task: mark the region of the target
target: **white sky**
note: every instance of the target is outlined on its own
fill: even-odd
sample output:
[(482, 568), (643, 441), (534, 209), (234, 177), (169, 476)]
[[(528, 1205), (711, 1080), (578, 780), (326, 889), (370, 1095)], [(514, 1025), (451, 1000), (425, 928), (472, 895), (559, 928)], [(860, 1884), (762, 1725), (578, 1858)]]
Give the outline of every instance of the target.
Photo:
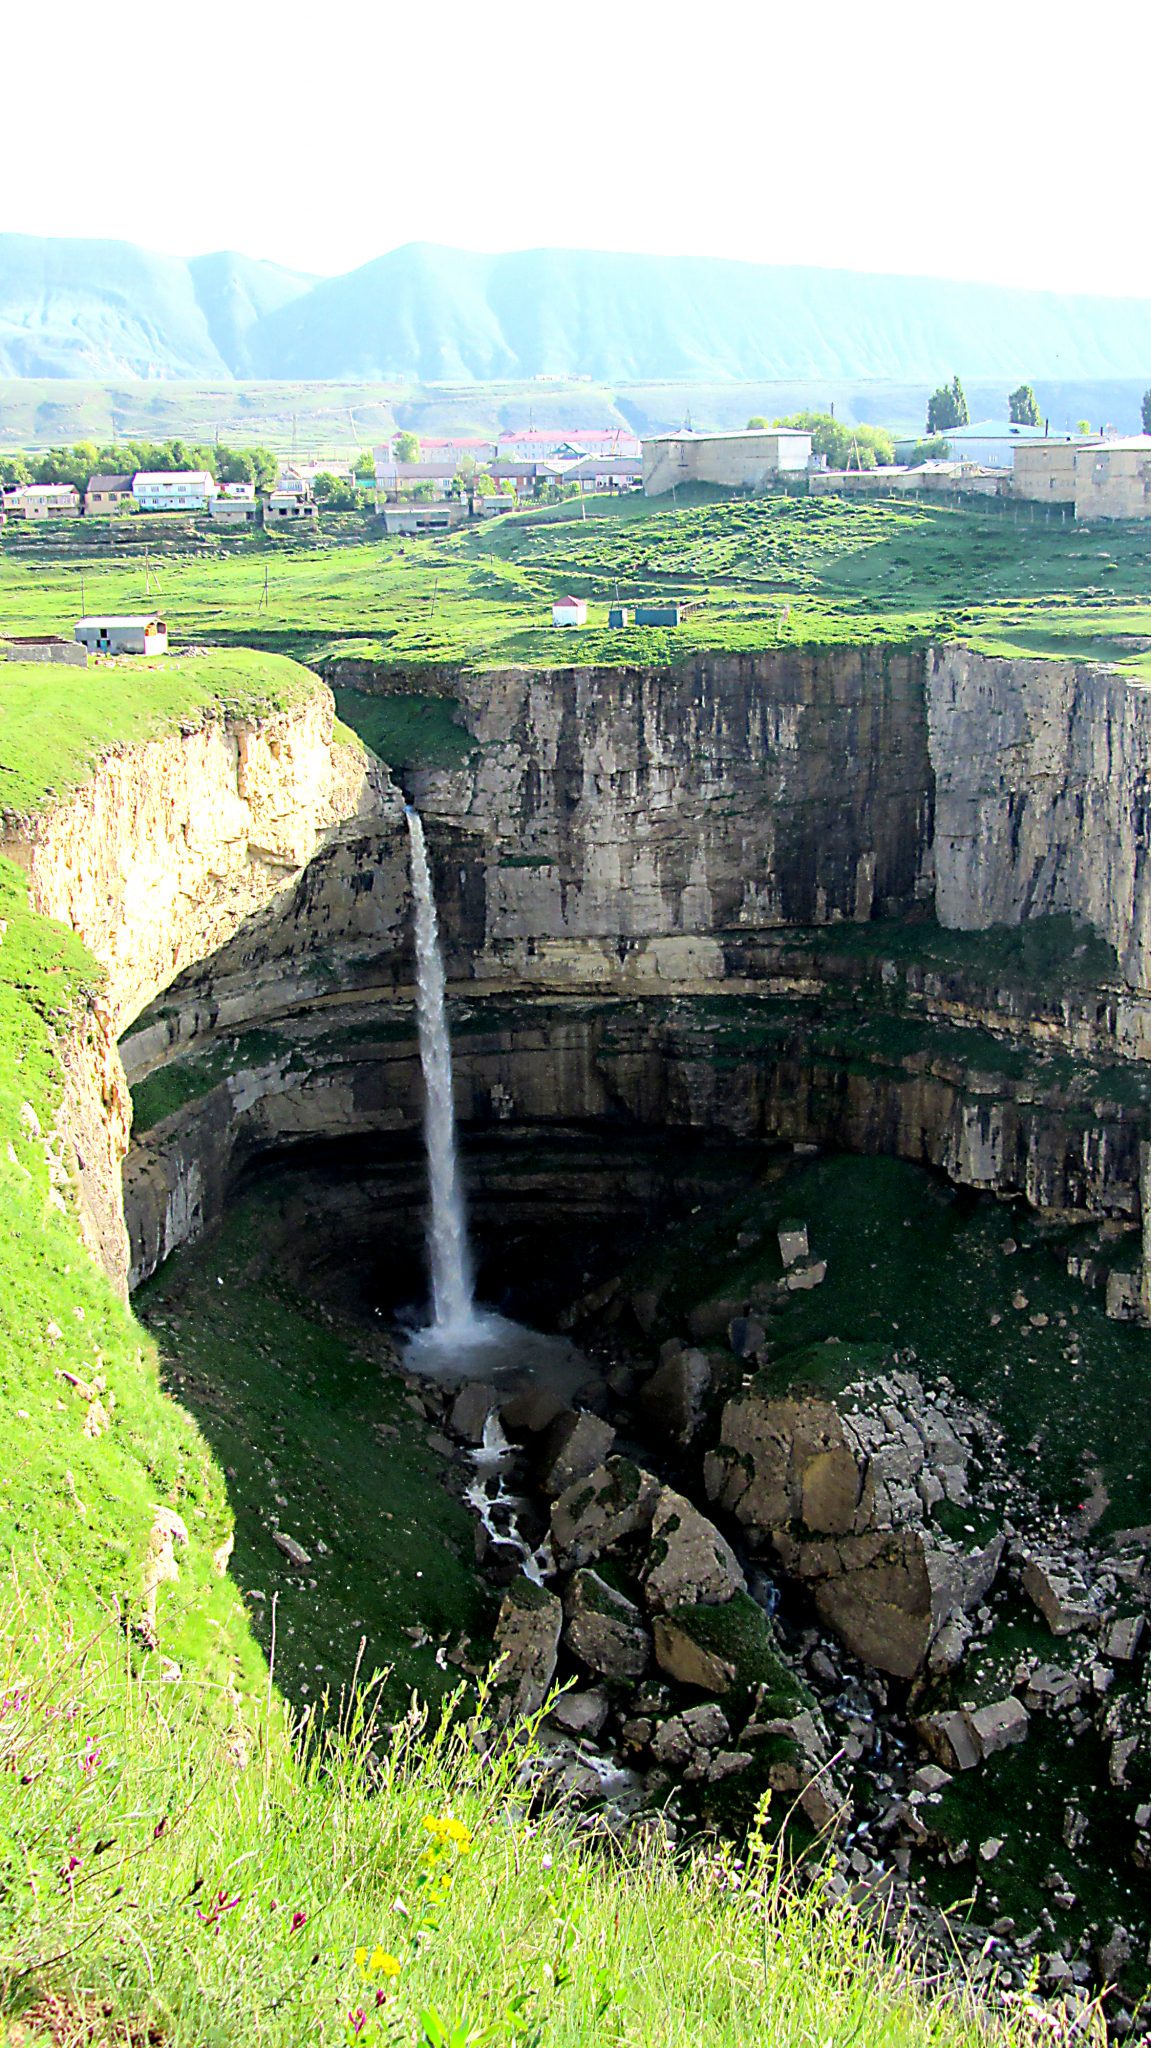
[(980, 0), (948, 6), (913, 0), (671, 1), (589, 0), (574, 10), (539, 0), (273, 0), (196, 0), (190, 8), (164, 0), (64, 0), (57, 6), (24, 3), (7, 9), (3, 41), (5, 162), (0, 227), (50, 235), (116, 236), (189, 256), (225, 246), (324, 274), (348, 269), (409, 240), (432, 240), (478, 249), (556, 246), (703, 254), (1151, 295), (1144, 101), (1151, 54), (1151, 9), (1107, 0), (1072, 11), (1065, 0)]

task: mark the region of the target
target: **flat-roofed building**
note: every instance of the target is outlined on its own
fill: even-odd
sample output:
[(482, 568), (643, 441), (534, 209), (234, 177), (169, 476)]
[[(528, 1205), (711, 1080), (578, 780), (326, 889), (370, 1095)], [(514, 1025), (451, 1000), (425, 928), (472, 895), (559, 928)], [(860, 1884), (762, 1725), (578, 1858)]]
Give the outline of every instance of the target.
[(413, 500), (405, 500), (386, 505), (383, 514), (385, 532), (389, 535), (410, 535), (446, 531), (464, 522), (467, 517), (467, 507), (460, 499), (452, 498), (436, 502)]
[(686, 429), (677, 434), (650, 437), (642, 443), (643, 486), (647, 496), (661, 495), (690, 482), (706, 482), (749, 493), (767, 489), (782, 476), (805, 474), (812, 460), (812, 436), (800, 429), (776, 428), (700, 434)]
[(133, 496), (138, 507), (143, 512), (205, 512), (218, 491), (215, 479), (206, 471), (163, 471), (159, 472), (138, 472), (133, 479)]
[(1146, 519), (1151, 516), (1151, 436), (1142, 435), (1112, 439), (1078, 449), (1075, 467), (1075, 516), (1078, 521)]
[(128, 654), (160, 655), (167, 652), (168, 632), (166, 621), (154, 614), (137, 615), (92, 615), (79, 620), (74, 627), (74, 639), (89, 652), (109, 655)]

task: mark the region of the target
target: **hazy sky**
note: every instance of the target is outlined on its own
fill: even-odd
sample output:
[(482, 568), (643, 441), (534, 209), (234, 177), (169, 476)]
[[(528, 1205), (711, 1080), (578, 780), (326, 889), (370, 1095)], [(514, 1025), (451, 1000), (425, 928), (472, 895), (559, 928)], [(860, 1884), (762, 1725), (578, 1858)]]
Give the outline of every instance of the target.
[(811, 0), (786, 7), (715, 0), (685, 8), (592, 0), (573, 10), (538, 0), (393, 0), (363, 8), (338, 0), (254, 7), (249, 0), (104, 0), (10, 8), (4, 31), (4, 229), (46, 234), (122, 237), (187, 256), (226, 246), (318, 273), (345, 270), (412, 239), (490, 250), (546, 245), (720, 255), (1151, 295), (1142, 91), (1151, 54), (1151, 13), (1109, 0), (1072, 12), (1056, 0), (981, 0), (949, 7), (895, 0)]

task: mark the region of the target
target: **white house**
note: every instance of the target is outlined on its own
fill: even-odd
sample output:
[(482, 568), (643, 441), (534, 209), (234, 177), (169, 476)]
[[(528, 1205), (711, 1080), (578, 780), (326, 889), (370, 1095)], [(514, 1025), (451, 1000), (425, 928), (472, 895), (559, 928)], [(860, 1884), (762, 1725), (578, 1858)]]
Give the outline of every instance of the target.
[(168, 646), (168, 633), (166, 622), (155, 615), (96, 615), (83, 618), (75, 624), (74, 639), (92, 653), (113, 654), (165, 654)]
[(204, 512), (217, 494), (217, 485), (211, 475), (204, 471), (172, 471), (168, 472), (138, 472), (133, 479), (133, 496), (140, 511), (163, 512), (181, 511)]
[(552, 611), (553, 625), (560, 627), (581, 627), (587, 623), (588, 608), (586, 600), (572, 595), (567, 595), (553, 603)]

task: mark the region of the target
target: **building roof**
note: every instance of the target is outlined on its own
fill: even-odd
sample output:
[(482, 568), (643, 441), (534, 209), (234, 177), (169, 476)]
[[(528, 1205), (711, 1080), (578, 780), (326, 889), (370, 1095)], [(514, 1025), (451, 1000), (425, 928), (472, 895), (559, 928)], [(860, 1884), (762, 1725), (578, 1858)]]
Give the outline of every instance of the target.
[(968, 423), (959, 427), (940, 430), (943, 438), (949, 440), (988, 440), (1033, 443), (1045, 441), (1058, 444), (1077, 443), (1093, 437), (1081, 436), (1068, 431), (1051, 433), (1041, 424), (1037, 426), (1000, 420), (987, 420)]
[(553, 608), (565, 607), (578, 607), (582, 606), (586, 608), (587, 600), (574, 595), (568, 594), (553, 601)]
[(124, 475), (93, 475), (89, 477), (86, 487), (87, 491), (122, 492), (131, 490), (133, 482), (133, 473)]
[(637, 476), (642, 475), (642, 458), (634, 456), (622, 456), (606, 452), (584, 455), (566, 470), (567, 477), (577, 479), (602, 473), (605, 467), (616, 473)]
[(1109, 437), (1104, 439), (1097, 437), (1091, 441), (1084, 439), (1080, 445), (1094, 448), (1096, 453), (1103, 454), (1115, 451), (1151, 453), (1151, 435)]
[(188, 485), (194, 483), (214, 486), (215, 481), (208, 472), (200, 470), (186, 471), (137, 472), (133, 480), (135, 486), (141, 485), (148, 486), (168, 483)]
[(578, 446), (583, 443), (599, 444), (618, 440), (635, 440), (639, 437), (628, 427), (607, 427), (599, 429), (568, 429), (563, 426), (549, 429), (500, 430), (499, 442), (525, 442), (552, 445), (570, 443)]
[(103, 614), (86, 616), (76, 622), (76, 631), (86, 628), (113, 628), (117, 629), (140, 628), (162, 625), (163, 621), (158, 614), (149, 613), (136, 615), (117, 615)]
[(810, 441), (812, 437), (810, 430), (781, 427), (703, 431), (688, 427), (675, 432), (643, 436), (643, 445), (654, 443), (679, 443), (685, 441), (703, 442), (730, 439), (750, 440), (767, 439), (801, 439)]

